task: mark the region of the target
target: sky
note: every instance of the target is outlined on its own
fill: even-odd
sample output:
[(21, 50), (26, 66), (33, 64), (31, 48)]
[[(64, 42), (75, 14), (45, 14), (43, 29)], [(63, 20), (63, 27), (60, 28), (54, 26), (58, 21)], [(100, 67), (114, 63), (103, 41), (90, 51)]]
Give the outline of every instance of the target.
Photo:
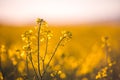
[(120, 0), (0, 0), (0, 22), (8, 23), (13, 24), (22, 24), (30, 22), (33, 22), (37, 17), (42, 18), (48, 22), (50, 24), (78, 24), (83, 22), (87, 22), (99, 20), (108, 20), (113, 19), (120, 18)]

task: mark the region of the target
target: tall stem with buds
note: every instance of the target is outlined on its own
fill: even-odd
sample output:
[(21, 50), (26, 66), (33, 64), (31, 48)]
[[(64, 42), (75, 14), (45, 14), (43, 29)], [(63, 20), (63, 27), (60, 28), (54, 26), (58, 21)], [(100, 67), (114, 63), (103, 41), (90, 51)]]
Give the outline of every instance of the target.
[(38, 46), (38, 72), (40, 77), (41, 77), (40, 66), (40, 33), (43, 20), (42, 18), (39, 23), (38, 21), (39, 26), (38, 27), (38, 41), (37, 44), (38, 42), (37, 48)]

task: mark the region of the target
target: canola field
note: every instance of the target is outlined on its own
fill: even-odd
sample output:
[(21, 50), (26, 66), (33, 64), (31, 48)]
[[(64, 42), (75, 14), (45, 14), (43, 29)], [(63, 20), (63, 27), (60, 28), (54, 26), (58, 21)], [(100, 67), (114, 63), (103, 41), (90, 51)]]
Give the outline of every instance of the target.
[(62, 26), (57, 26), (59, 27), (50, 26), (46, 27), (46, 24), (43, 20), (43, 24), (39, 20), (37, 25), (29, 26), (20, 26), (22, 27), (10, 26), (0, 25), (0, 80), (120, 80), (120, 36), (120, 24), (114, 25), (100, 25), (98, 24), (94, 25), (90, 25)]

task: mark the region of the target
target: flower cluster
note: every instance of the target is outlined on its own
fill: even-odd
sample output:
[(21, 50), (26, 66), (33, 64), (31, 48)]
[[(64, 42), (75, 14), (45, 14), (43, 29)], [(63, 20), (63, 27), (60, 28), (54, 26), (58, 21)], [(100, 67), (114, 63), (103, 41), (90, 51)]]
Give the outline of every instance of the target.
[[(36, 37), (39, 37), (41, 42), (45, 42), (45, 40), (50, 39), (51, 39), (51, 38), (53, 35), (52, 31), (48, 29), (48, 27), (47, 22), (42, 19), (38, 18), (36, 21), (37, 25), (35, 28), (37, 35), (36, 33)], [(38, 34), (39, 34), (39, 35), (38, 36)]]
[(109, 37), (107, 36), (101, 38), (103, 45), (102, 43), (102, 47), (103, 47), (105, 51), (110, 52), (111, 50), (110, 44), (109, 41)]
[(62, 37), (60, 38), (65, 37), (67, 39), (71, 39), (72, 37), (72, 33), (68, 31), (62, 31)]
[[(35, 78), (38, 80), (43, 80), (43, 78), (44, 78), (47, 71), (48, 67), (50, 67), (51, 60), (52, 60), (57, 50), (60, 45), (61, 44), (65, 43), (71, 39), (72, 37), (72, 33), (68, 31), (63, 31), (59, 41), (58, 42), (58, 43), (54, 49), (52, 54), (50, 56), (47, 62), (47, 58), (46, 60), (48, 53), (47, 55), (48, 51), (48, 49), (49, 43), (48, 45), (49, 40), (53, 35), (52, 31), (48, 29), (46, 21), (45, 21), (42, 19), (38, 18), (36, 21), (37, 25), (35, 28), (35, 29), (34, 33), (32, 30), (27, 31), (23, 34), (22, 35), (22, 39), (25, 43), (25, 46), (24, 44), (23, 49), (26, 54), (26, 62), (27, 66), (26, 64), (27, 69), (26, 67), (27, 71), (29, 69), (28, 64), (29, 62), (30, 61), (35, 74)], [(51, 74), (51, 77), (54, 77), (56, 75), (60, 77), (58, 78), (64, 78), (66, 77), (65, 73), (61, 72), (62, 71), (58, 71), (53, 73), (48, 75), (50, 76)], [(43, 54), (41, 48), (42, 45), (40, 44), (44, 42), (45, 44), (45, 51)], [(34, 41), (33, 42), (33, 38), (35, 38), (36, 41)], [(36, 66), (35, 67), (35, 62), (38, 65)], [(26, 73), (29, 74), (29, 72)], [(33, 44), (36, 43), (35, 45)], [(34, 45), (35, 47), (32, 46)], [(35, 57), (36, 59), (33, 58)], [(29, 61), (28, 60), (29, 58)]]
[(104, 78), (108, 79), (107, 78), (111, 73), (112, 75), (113, 69), (112, 71), (112, 67), (115, 63), (116, 62), (113, 62), (109, 63), (109, 65), (103, 68), (97, 73), (96, 78), (96, 79), (100, 79)]
[(100, 70), (96, 76), (96, 79), (104, 78), (107, 77), (107, 73), (108, 67), (104, 67), (106, 68), (101, 69), (101, 72)]
[(62, 31), (62, 37), (61, 35), (60, 40), (62, 40), (61, 46), (64, 46), (72, 37), (72, 33), (68, 31)]
[(63, 72), (59, 70), (60, 71), (55, 71), (50, 74), (51, 77), (55, 78), (59, 79), (58, 78), (62, 79), (66, 78), (66, 74)]
[(23, 41), (25, 41), (25, 45), (23, 46), (23, 50), (28, 53), (31, 52), (32, 48), (31, 47), (33, 36), (33, 32), (34, 31), (31, 30), (27, 31), (23, 34), (21, 36)]
[(106, 59), (105, 57), (105, 67), (100, 70), (97, 74), (96, 77), (96, 79), (100, 79), (104, 78), (108, 79), (109, 74), (113, 73), (112, 72), (112, 68), (111, 68), (115, 63), (116, 62), (112, 62), (110, 58), (109, 53), (111, 50), (110, 44), (108, 40), (109, 40), (109, 37), (107, 36), (103, 37), (102, 36), (102, 40), (103, 44), (102, 47), (104, 51)]
[(30, 42), (28, 41), (32, 39), (32, 35), (33, 31), (32, 30), (28, 30), (30, 31), (27, 31), (23, 34), (21, 36), (23, 41), (25, 41), (26, 43)]

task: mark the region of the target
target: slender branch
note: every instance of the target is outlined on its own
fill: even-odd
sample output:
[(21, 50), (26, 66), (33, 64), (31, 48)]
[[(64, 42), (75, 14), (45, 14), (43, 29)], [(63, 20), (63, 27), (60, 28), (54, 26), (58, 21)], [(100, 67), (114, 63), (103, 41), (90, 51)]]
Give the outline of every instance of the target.
[(28, 55), (27, 53), (26, 58), (26, 67), (27, 77), (28, 79), (29, 73), (28, 62), (28, 58), (27, 60)]
[[(37, 74), (37, 70), (36, 72), (35, 67), (33, 63), (32, 58), (31, 50), (27, 50), (30, 52), (27, 52), (27, 56), (29, 57), (31, 63), (36, 76), (37, 80), (39, 80), (39, 78)], [(28, 36), (28, 43), (29, 47), (27, 48), (31, 48), (30, 43), (30, 38)]]
[(48, 47), (48, 36), (46, 39), (46, 45), (45, 54), (43, 60), (43, 70), (45, 70), (45, 61), (47, 53)]
[(37, 44), (38, 42), (37, 48), (38, 46), (38, 72), (40, 77), (41, 77), (40, 66), (40, 35), (41, 27), (43, 19), (41, 19), (41, 20), (38, 27), (38, 41)]
[(46, 68), (44, 72), (43, 73), (43, 77), (45, 73), (46, 73), (47, 69), (48, 68), (50, 63), (54, 56), (60, 44), (63, 40), (65, 37), (61, 37), (63, 38), (60, 40), (55, 48), (55, 49), (47, 65), (46, 64)]
[(39, 80), (39, 78), (36, 71), (32, 60), (32, 56), (30, 52), (29, 58), (31, 63), (36, 76), (37, 80)]
[(105, 43), (105, 48), (106, 60), (106, 66), (108, 66), (108, 48), (106, 40)]
[[(105, 50), (106, 60), (106, 64), (104, 65), (108, 66), (108, 47), (107, 40), (105, 40)], [(102, 78), (105, 80), (107, 80), (107, 77)], [(106, 69), (106, 75), (108, 71)]]

